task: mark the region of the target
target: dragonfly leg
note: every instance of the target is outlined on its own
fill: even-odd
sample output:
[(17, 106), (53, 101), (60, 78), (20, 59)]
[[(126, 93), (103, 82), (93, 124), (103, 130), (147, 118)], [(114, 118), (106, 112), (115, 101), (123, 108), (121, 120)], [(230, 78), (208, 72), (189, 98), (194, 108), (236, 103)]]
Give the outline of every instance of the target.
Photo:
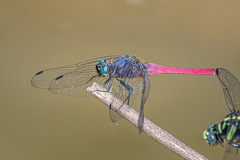
[(105, 86), (110, 80), (112, 78), (109, 77), (105, 82), (101, 84), (101, 86)]
[[(112, 86), (112, 78), (111, 81), (109, 82), (110, 78), (106, 81), (105, 83), (107, 82), (108, 83), (109, 82), (108, 89), (107, 89), (107, 92), (109, 92)], [(108, 81), (108, 82), (107, 81)]]
[(128, 96), (127, 97), (123, 102), (122, 104), (118, 109), (118, 111), (127, 100), (127, 102), (128, 106), (130, 101), (130, 96), (131, 96), (133, 92), (133, 88), (123, 81), (121, 80), (118, 81), (125, 87), (125, 88), (128, 92)]
[(94, 76), (90, 78), (87, 82), (88, 83), (92, 80), (97, 77), (99, 77), (99, 75), (94, 75)]
[[(96, 90), (96, 91), (105, 92), (109, 92), (111, 88), (112, 84), (112, 78), (109, 77), (105, 82), (101, 84), (101, 86), (105, 86), (108, 82), (109, 83), (108, 87), (109, 88), (105, 91), (100, 90)], [(109, 81), (110, 81), (111, 82), (109, 82)]]

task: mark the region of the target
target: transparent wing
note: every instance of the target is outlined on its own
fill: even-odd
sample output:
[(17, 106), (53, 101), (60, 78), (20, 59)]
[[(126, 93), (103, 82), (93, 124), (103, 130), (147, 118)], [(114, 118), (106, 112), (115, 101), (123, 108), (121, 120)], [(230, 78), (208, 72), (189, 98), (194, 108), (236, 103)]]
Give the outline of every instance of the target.
[(142, 91), (141, 100), (140, 113), (138, 123), (139, 134), (141, 134), (144, 122), (144, 106), (148, 98), (150, 91), (151, 87), (150, 82), (148, 78), (147, 73), (144, 73), (142, 85), (143, 90), (142, 88)]
[(231, 112), (240, 111), (240, 83), (238, 79), (230, 72), (227, 70), (222, 68), (218, 68), (217, 70), (216, 68), (216, 73), (219, 80), (223, 88), (223, 90), (226, 102), (228, 107)]
[(142, 87), (144, 88), (143, 93), (142, 91), (143, 97), (143, 101), (142, 102), (144, 107), (146, 100), (147, 102), (148, 97), (150, 93), (151, 86), (150, 82), (148, 78), (148, 76), (144, 76)]
[[(94, 96), (90, 93), (86, 91), (86, 88), (90, 87), (95, 82), (101, 85), (102, 84), (109, 78), (107, 77), (97, 77), (95, 78), (91, 81), (87, 83), (87, 82), (93, 75), (89, 74), (88, 77), (89, 78), (88, 80), (85, 76), (86, 80), (84, 84), (83, 81), (79, 81), (79, 82), (70, 86), (59, 88), (58, 87), (58, 81), (55, 81), (55, 80), (50, 84), (49, 91), (55, 94), (70, 96), (75, 97), (90, 97), (94, 98)], [(107, 89), (106, 86), (105, 89)]]
[[(124, 81), (126, 83), (131, 87), (133, 88), (133, 91), (130, 97), (129, 106), (130, 104), (131, 108), (138, 94), (142, 89), (142, 78), (140, 77), (136, 77), (132, 78), (124, 78), (118, 79)], [(126, 101), (125, 100), (127, 99), (129, 92), (118, 80), (114, 79), (114, 81), (112, 85), (111, 91), (114, 95), (112, 102), (116, 98), (120, 99), (121, 101), (125, 101), (125, 104), (129, 103)], [(118, 113), (111, 109), (109, 109), (109, 115), (112, 122), (116, 122), (120, 120), (121, 118), (121, 117)], [(121, 107), (120, 105), (119, 107)]]
[(240, 153), (238, 153), (238, 148), (234, 147), (231, 146), (226, 144), (225, 147), (224, 145), (225, 150), (222, 160), (240, 160)]
[[(52, 68), (41, 71), (34, 75), (31, 82), (34, 87), (48, 89), (52, 92), (58, 94), (66, 95), (71, 96), (91, 96), (85, 91), (86, 87), (90, 86), (93, 82), (86, 83), (92, 78), (92, 77), (98, 74), (96, 70), (96, 64), (100, 61), (98, 60), (104, 59), (106, 60), (108, 64), (110, 64), (120, 56), (116, 55), (112, 56), (107, 56), (94, 59), (79, 63), (71, 66), (67, 66)], [(101, 83), (105, 82), (107, 79), (107, 77), (97, 77), (93, 79), (94, 82)]]

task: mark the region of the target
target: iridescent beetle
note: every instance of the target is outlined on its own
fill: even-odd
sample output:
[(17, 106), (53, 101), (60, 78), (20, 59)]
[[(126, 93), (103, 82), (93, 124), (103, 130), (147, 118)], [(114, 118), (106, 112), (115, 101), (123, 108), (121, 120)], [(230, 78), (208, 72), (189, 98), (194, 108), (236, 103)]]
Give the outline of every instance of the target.
[(210, 125), (207, 130), (205, 130), (203, 134), (203, 138), (207, 141), (209, 145), (213, 146), (217, 146), (219, 144), (223, 146), (224, 143), (225, 145), (225, 152), (223, 158), (224, 160), (229, 159), (229, 160), (240, 159), (240, 155), (238, 153), (238, 148), (240, 148), (240, 94), (240, 83), (238, 79), (230, 72), (227, 70), (222, 68), (218, 68), (217, 70), (216, 68), (216, 74), (223, 88), (223, 91), (226, 103), (231, 113), (227, 115), (221, 122), (222, 123), (212, 124)]

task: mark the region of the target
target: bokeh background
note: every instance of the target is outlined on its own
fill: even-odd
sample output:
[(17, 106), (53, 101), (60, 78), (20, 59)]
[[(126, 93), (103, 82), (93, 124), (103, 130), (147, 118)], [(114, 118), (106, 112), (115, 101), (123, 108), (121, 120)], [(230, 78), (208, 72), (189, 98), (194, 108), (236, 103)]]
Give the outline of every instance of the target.
[[(154, 63), (169, 66), (183, 67), (210, 68), (225, 67), (240, 79), (240, 16), (239, 1), (204, 1), (150, 0), (67, 0), (44, 0), (40, 1), (20, 0), (0, 0), (0, 80), (1, 84), (0, 95), (0, 160), (52, 160), (107, 159), (124, 160), (167, 159), (178, 160), (180, 158), (145, 135), (138, 135), (137, 129), (124, 120), (119, 121), (118, 125), (111, 123), (108, 114), (108, 108), (96, 99), (70, 97), (51, 94), (46, 90), (37, 89), (32, 87), (30, 81), (34, 74), (43, 69), (58, 66), (74, 64), (86, 60), (102, 56), (118, 54), (129, 54)], [(215, 76), (158, 75), (150, 78), (152, 86), (150, 96), (145, 106), (145, 116), (183, 142), (210, 159), (220, 159), (225, 149), (220, 146), (211, 148), (203, 139), (202, 133), (210, 124), (221, 121), (229, 112), (226, 106), (220, 84)], [(140, 104), (136, 102), (136, 107)]]

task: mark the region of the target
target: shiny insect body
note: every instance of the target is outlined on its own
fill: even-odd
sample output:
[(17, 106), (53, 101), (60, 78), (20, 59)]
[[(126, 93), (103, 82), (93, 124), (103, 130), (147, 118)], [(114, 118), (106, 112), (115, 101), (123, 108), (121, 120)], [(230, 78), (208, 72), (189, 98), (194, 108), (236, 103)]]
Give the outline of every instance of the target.
[(214, 146), (221, 145), (225, 145), (225, 152), (223, 158), (225, 160), (230, 159), (228, 160), (240, 159), (240, 157), (238, 153), (238, 148), (240, 148), (240, 111), (239, 113), (240, 105), (240, 83), (238, 80), (232, 73), (227, 70), (222, 68), (218, 68), (217, 70), (216, 68), (216, 74), (223, 89), (225, 100), (230, 112), (220, 123), (210, 125), (207, 130), (205, 130), (203, 134), (203, 138), (207, 141), (209, 145)]
[[(120, 56), (116, 55), (117, 56), (110, 56), (102, 57), (79, 63), (75, 65), (52, 68), (41, 71), (35, 74), (32, 80), (32, 85), (37, 88), (43, 88), (47, 89), (51, 92), (57, 94), (80, 97), (84, 96), (88, 97), (92, 97), (86, 90), (87, 87), (91, 86), (93, 82), (99, 83), (100, 84), (107, 89), (108, 92), (112, 92), (114, 95), (113, 102), (115, 97), (123, 101), (123, 103), (129, 104), (131, 106), (138, 93), (141, 93), (140, 115), (139, 116), (138, 123), (139, 133), (141, 133), (143, 127), (144, 119), (144, 114), (143, 109), (146, 101), (149, 95), (151, 86), (149, 81), (148, 76), (152, 75), (161, 74), (173, 73), (180, 74), (203, 75), (211, 75), (215, 74), (215, 70), (213, 69), (177, 68), (173, 67), (167, 67), (150, 63), (145, 63), (141, 61), (135, 57), (124, 55)], [(113, 122), (117, 122), (121, 117), (114, 111), (109, 107), (110, 118)], [(121, 107), (119, 105), (119, 110)]]

